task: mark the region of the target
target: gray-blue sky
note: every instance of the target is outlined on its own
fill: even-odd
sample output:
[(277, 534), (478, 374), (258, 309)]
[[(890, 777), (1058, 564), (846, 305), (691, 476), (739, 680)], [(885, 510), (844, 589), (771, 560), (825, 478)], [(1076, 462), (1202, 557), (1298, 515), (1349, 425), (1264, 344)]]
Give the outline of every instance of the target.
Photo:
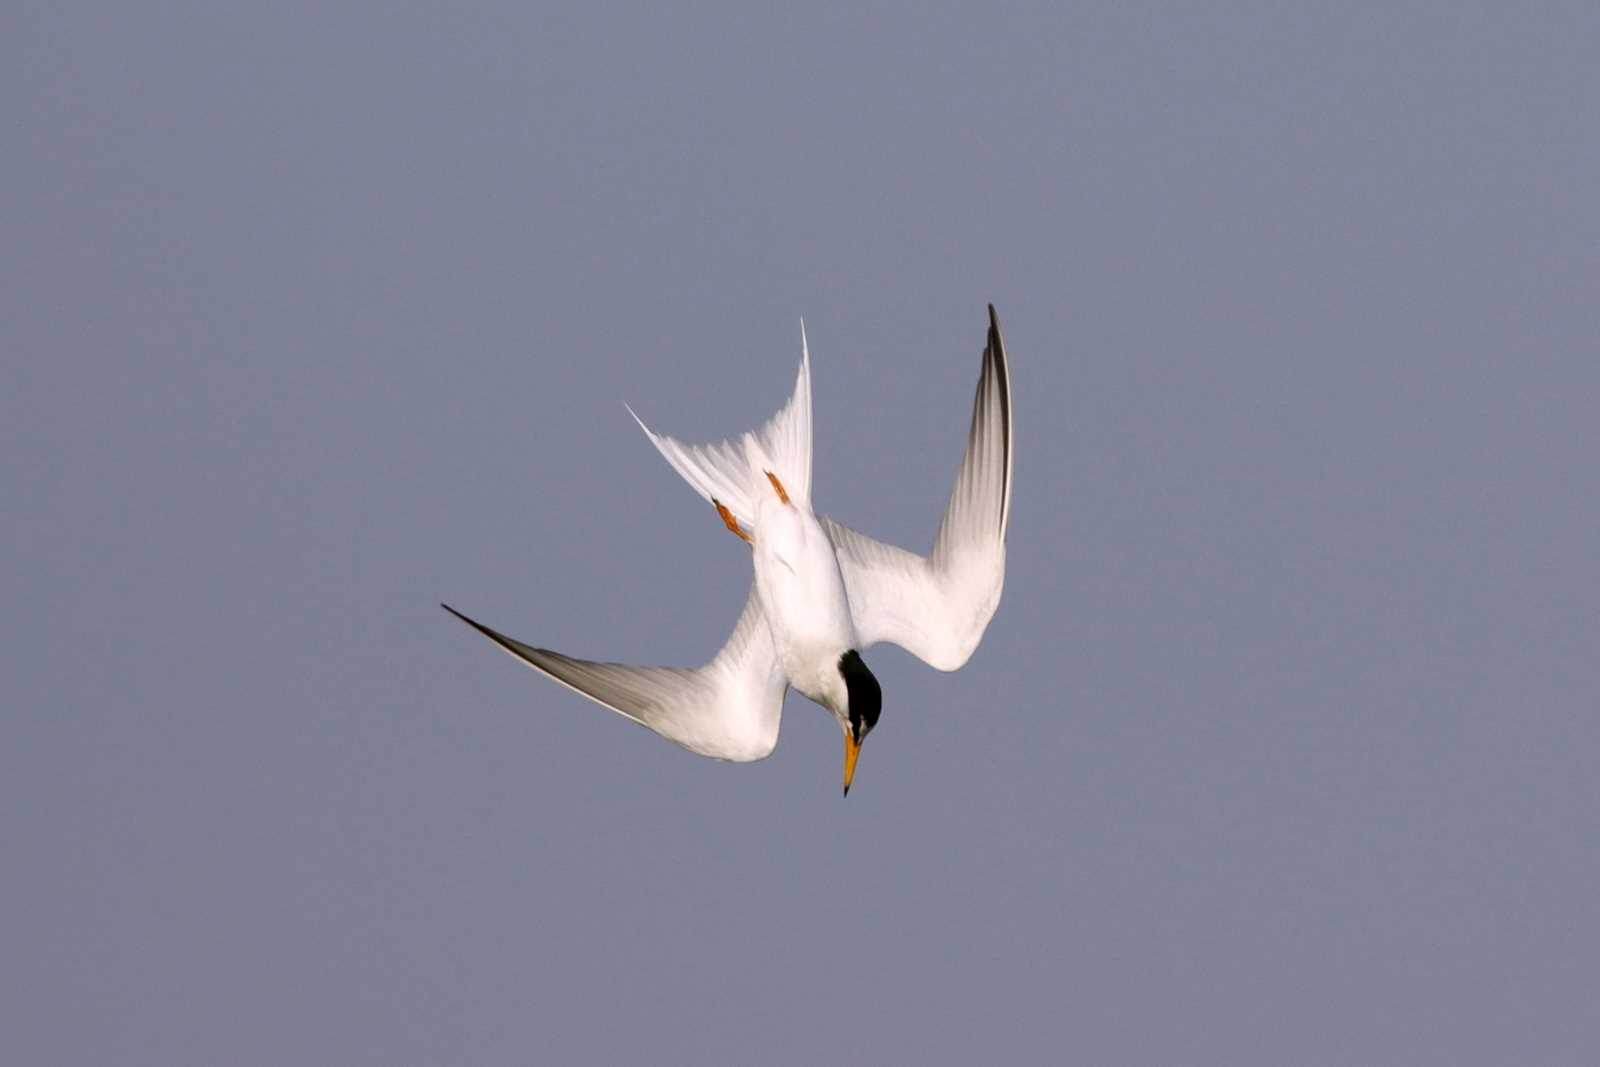
[[(1595, 779), (1600, 683), (1600, 418), (1600, 137), (1593, 7), (1436, 4), (1353, 11), (1265, 4), (763, 14), (733, 11), (603, 14), (517, 3), (448, 11), (25, 5), (2, 34), (3, 220), (5, 739), (0, 754), (6, 884), (0, 1002), (18, 1062), (946, 1061), (1074, 1055), (1088, 1062), (1331, 1063), (1585, 1062), (1600, 1043)], [(849, 801), (840, 801), (837, 727), (793, 695), (776, 756), (748, 768), (701, 761), (533, 676), (438, 610), (441, 597), (518, 637), (601, 658), (694, 663), (721, 643), (748, 583), (748, 556), (636, 432), (621, 400), (669, 433), (716, 437), (764, 418), (787, 393), (804, 315), (815, 361), (817, 505), (879, 536), (925, 547), (959, 454), (988, 300), (1003, 313), (1015, 371), (1018, 456), (1006, 599), (972, 663), (946, 677), (889, 648), (869, 653), (887, 702)]]

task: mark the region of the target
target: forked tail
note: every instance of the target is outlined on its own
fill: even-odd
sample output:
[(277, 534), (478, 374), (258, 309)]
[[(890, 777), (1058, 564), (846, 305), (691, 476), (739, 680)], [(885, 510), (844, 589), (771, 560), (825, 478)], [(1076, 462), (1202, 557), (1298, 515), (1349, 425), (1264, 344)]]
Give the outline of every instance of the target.
[(651, 430), (629, 406), (628, 410), (661, 454), (703, 498), (725, 506), (746, 528), (753, 526), (758, 494), (774, 492), (767, 472), (777, 475), (795, 503), (810, 507), (812, 452), (812, 422), (809, 356), (802, 322), (802, 356), (794, 391), (787, 404), (760, 428), (726, 440), (697, 446)]

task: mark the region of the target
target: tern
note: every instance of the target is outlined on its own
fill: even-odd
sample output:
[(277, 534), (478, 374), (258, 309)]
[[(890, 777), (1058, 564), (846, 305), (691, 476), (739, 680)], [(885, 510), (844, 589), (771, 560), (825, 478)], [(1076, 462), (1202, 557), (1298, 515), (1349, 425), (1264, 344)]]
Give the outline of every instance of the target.
[(578, 659), (516, 641), (444, 605), (440, 606), (536, 671), (699, 755), (740, 762), (760, 760), (775, 750), (785, 696), (791, 686), (832, 713), (844, 734), (844, 794), (848, 796), (862, 744), (879, 720), (883, 695), (860, 652), (881, 641), (898, 645), (936, 669), (954, 672), (972, 656), (999, 604), (1003, 587), (1012, 475), (1011, 389), (1004, 340), (992, 306), (964, 457), (931, 550), (925, 557), (873, 539), (812, 510), (812, 430), (809, 352), (802, 323), (802, 357), (793, 394), (785, 406), (758, 430), (709, 445), (692, 445), (655, 432), (627, 408), (662, 456), (715, 510), (724, 526), (751, 548), (754, 576), (744, 609), (725, 645), (710, 662), (696, 669), (631, 666)]

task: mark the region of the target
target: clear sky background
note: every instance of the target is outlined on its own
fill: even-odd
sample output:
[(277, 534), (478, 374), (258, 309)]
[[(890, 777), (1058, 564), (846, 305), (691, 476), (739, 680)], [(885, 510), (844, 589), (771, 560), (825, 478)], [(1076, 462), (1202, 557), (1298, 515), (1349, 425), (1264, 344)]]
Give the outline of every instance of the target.
[[(0, 1001), (7, 1060), (18, 1063), (1061, 1062), (1264, 1064), (1591, 1063), (1600, 1042), (1600, 491), (1600, 11), (1591, 4), (1110, 5), (760, 13), (727, 8), (595, 11), (545, 6), (77, 5), (13, 4), (0, 34), (3, 524)], [(437, 608), (441, 598), (511, 635), (583, 656), (690, 665), (717, 649), (743, 604), (749, 555), (648, 445), (621, 404), (675, 435), (709, 439), (754, 426), (788, 395), (804, 316), (814, 357), (817, 507), (877, 536), (926, 549), (962, 448), (989, 300), (999, 306), (1012, 354), (1017, 452), (1006, 598), (972, 662), (946, 676), (887, 646), (867, 654), (887, 697), (849, 800), (840, 800), (840, 732), (824, 711), (791, 694), (781, 745), (768, 762), (740, 767), (696, 758), (522, 668)]]

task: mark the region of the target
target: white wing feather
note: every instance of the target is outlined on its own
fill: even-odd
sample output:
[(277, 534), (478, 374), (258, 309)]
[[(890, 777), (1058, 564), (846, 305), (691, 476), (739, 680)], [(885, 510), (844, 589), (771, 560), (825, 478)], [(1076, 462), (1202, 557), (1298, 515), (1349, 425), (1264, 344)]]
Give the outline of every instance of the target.
[(753, 585), (745, 609), (726, 644), (708, 664), (696, 669), (633, 666), (587, 661), (523, 644), (474, 621), (446, 605), (440, 605), (524, 663), (583, 696), (617, 712), (693, 752), (721, 759), (743, 762), (763, 759), (775, 748), (788, 682), (781, 671), (758, 595)]
[(988, 339), (975, 398), (967, 448), (932, 550), (926, 558), (875, 540), (826, 517), (820, 520), (836, 550), (857, 635), (865, 646), (884, 641), (897, 644), (939, 670), (952, 671), (963, 665), (975, 650), (998, 605), (1003, 586), (1012, 471), (1011, 389), (1003, 338), (992, 304)]

